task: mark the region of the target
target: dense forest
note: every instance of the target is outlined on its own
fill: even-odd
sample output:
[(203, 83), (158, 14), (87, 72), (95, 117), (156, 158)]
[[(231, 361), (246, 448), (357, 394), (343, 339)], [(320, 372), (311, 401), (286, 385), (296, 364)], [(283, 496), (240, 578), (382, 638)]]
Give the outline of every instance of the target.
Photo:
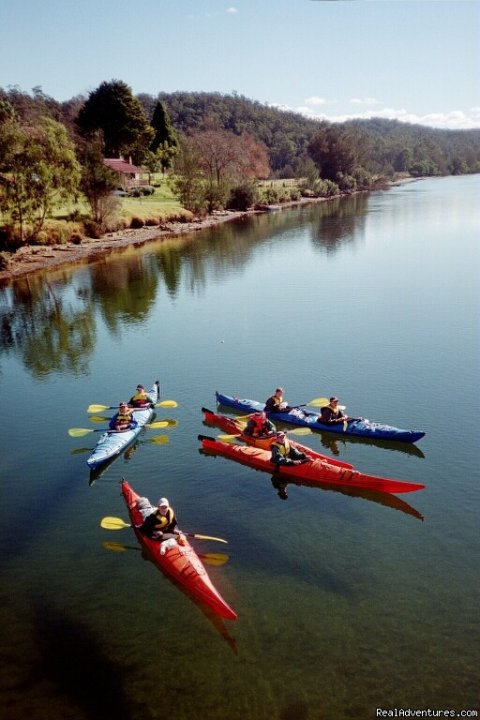
[[(15, 87), (0, 90), (0, 244), (21, 244), (40, 240), (51, 242), (51, 236), (45, 235), (45, 222), (59, 203), (82, 196), (90, 206), (90, 217), (81, 216), (82, 226), (76, 233), (76, 242), (81, 242), (82, 233), (100, 233), (119, 226), (118, 176), (109, 168), (106, 158), (125, 158), (152, 175), (160, 172), (169, 182), (182, 209), (200, 215), (224, 208), (241, 209), (306, 197), (328, 197), (372, 188), (399, 175), (421, 176), (454, 175), (480, 172), (480, 130), (449, 131), (379, 119), (332, 123), (312, 119), (253, 101), (237, 94), (183, 92), (135, 95), (129, 86), (119, 79), (102, 83), (86, 97), (78, 96), (62, 103), (44, 94), (40, 86), (27, 93)], [(295, 185), (262, 187), (258, 180), (295, 179)], [(155, 187), (129, 189), (154, 194)]]
[[(301, 177), (305, 161), (309, 158), (308, 147), (311, 140), (327, 123), (306, 118), (296, 113), (283, 111), (237, 95), (222, 95), (218, 93), (195, 93), (177, 92), (172, 94), (160, 93), (156, 98), (141, 93), (138, 97), (144, 108), (147, 116), (151, 116), (154, 105), (159, 100), (166, 105), (172, 123), (176, 129), (187, 133), (200, 126), (208, 119), (212, 118), (224, 128), (237, 134), (248, 133), (264, 143), (268, 149), (272, 172), (279, 177)], [(363, 166), (370, 172), (390, 176), (395, 172), (409, 172), (414, 175), (437, 175), (475, 173), (480, 172), (480, 129), (458, 131), (442, 130), (390, 120), (372, 119), (368, 120), (354, 120), (337, 125), (352, 142)]]
[[(236, 94), (229, 95), (201, 92), (183, 92), (167, 93), (161, 92), (156, 96), (141, 94), (136, 96), (150, 122), (159, 101), (166, 107), (171, 123), (177, 132), (186, 134), (212, 123), (236, 135), (247, 134), (262, 142), (267, 148), (273, 177), (300, 177), (311, 158), (308, 149), (312, 138), (330, 124), (307, 118), (299, 114), (271, 107)], [(368, 120), (354, 120), (335, 125), (350, 140), (361, 163), (369, 172), (390, 177), (396, 172), (408, 172), (413, 175), (438, 175), (480, 173), (480, 129), (468, 130), (443, 130), (376, 118)], [(6, 99), (25, 122), (44, 114), (64, 124), (72, 137), (76, 134), (75, 121), (86, 100), (82, 95), (60, 103), (48, 96), (38, 86), (30, 95), (16, 88), (0, 89), (0, 99)]]

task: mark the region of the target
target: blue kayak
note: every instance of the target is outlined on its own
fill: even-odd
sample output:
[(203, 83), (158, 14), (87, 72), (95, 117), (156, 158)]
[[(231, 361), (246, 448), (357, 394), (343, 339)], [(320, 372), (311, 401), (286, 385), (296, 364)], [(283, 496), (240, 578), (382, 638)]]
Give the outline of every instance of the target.
[[(398, 441), (405, 443), (414, 443), (423, 438), (426, 432), (402, 429), (376, 422), (372, 422), (366, 419), (354, 419), (345, 424), (327, 424), (320, 421), (320, 414), (294, 407), (291, 412), (270, 412), (267, 417), (274, 422), (278, 421), (299, 426), (307, 427), (312, 430), (323, 431), (340, 435), (356, 436), (376, 440)], [(264, 410), (264, 403), (253, 400), (240, 398), (226, 395), (216, 392), (216, 399), (218, 404), (226, 407), (230, 407), (247, 414)]]
[[(135, 409), (134, 415), (137, 425), (135, 428), (119, 432), (107, 431), (101, 435), (96, 446), (87, 461), (87, 465), (93, 470), (104, 464), (109, 460), (117, 456), (125, 449), (132, 444), (139, 434), (144, 426), (153, 416), (154, 410), (149, 406), (144, 409)], [(159, 400), (159, 386), (156, 381), (149, 393), (149, 394), (155, 404)]]

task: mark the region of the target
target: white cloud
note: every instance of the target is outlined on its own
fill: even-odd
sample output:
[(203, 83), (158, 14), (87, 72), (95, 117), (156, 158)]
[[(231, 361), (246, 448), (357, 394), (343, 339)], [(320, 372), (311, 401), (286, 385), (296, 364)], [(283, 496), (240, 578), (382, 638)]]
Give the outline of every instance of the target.
[(305, 99), (304, 102), (307, 106), (317, 106), (324, 105), (329, 103), (329, 101), (324, 98), (322, 98), (317, 96), (313, 96)]
[(239, 12), (237, 8), (233, 7), (230, 7), (226, 9), (226, 13), (233, 14), (235, 14)]
[(364, 98), (352, 98), (349, 103), (360, 105), (377, 105), (381, 102), (374, 98), (368, 97)]
[(341, 123), (349, 120), (378, 118), (396, 120), (401, 122), (420, 125), (442, 129), (456, 129), (460, 130), (480, 128), (480, 107), (472, 107), (466, 112), (457, 110), (437, 113), (430, 113), (422, 115), (410, 112), (403, 108), (392, 108), (372, 109), (342, 114), (326, 114), (325, 111), (321, 112), (317, 108), (336, 102), (316, 97), (306, 98), (304, 106), (291, 107), (287, 105), (278, 103), (266, 103), (271, 107), (287, 112), (297, 113), (311, 119), (336, 123)]
[(480, 108), (473, 108), (466, 112), (462, 111), (454, 111), (438, 113), (432, 113), (421, 115), (403, 109), (387, 108), (337, 115), (329, 115), (313, 112), (311, 108), (299, 107), (295, 111), (312, 119), (316, 119), (339, 123), (354, 119), (368, 119), (376, 117), (386, 119), (397, 120), (401, 122), (420, 125), (442, 129), (456, 129), (460, 130), (480, 128)]

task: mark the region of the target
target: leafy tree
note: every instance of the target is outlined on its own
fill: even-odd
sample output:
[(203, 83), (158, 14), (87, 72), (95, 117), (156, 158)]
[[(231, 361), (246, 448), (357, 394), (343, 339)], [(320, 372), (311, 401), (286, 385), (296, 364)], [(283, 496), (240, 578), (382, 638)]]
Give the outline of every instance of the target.
[(87, 137), (92, 137), (102, 130), (105, 146), (106, 157), (119, 157), (123, 155), (133, 155), (136, 162), (140, 162), (143, 152), (149, 147), (154, 135), (154, 129), (149, 125), (140, 102), (134, 97), (130, 88), (127, 84), (121, 81), (114, 80), (110, 82), (104, 82), (94, 91), (90, 95), (78, 114), (76, 123), (80, 133)]
[(180, 151), (175, 161), (175, 171), (176, 175), (173, 184), (174, 189), (184, 207), (194, 213), (199, 213), (205, 209), (206, 203), (204, 188), (203, 175), (200, 166), (200, 156), (197, 149), (188, 137), (182, 136), (180, 140)]
[(82, 173), (81, 177), (80, 188), (85, 195), (91, 208), (93, 220), (102, 225), (107, 221), (110, 214), (118, 209), (119, 201), (112, 196), (112, 192), (116, 188), (118, 180), (115, 173), (105, 165), (103, 154), (103, 144), (98, 136), (91, 142), (84, 142), (81, 147)]
[(319, 168), (320, 174), (322, 178), (336, 181), (339, 173), (343, 176), (351, 174), (355, 166), (355, 156), (354, 149), (347, 138), (346, 133), (333, 126), (327, 126), (322, 131), (312, 138), (308, 146), (308, 150), (310, 155)]
[(0, 135), (9, 139), (0, 160), (0, 209), (18, 232), (21, 242), (25, 240), (25, 230), (28, 225), (27, 237), (32, 240), (40, 230), (47, 215), (52, 209), (54, 203), (70, 198), (77, 191), (80, 174), (80, 168), (75, 156), (74, 148), (63, 125), (49, 118), (40, 118), (35, 126), (22, 127), (16, 120), (10, 120), (0, 126)]
[[(190, 158), (196, 157), (197, 167), (194, 171), (197, 178), (197, 187), (207, 205), (208, 212), (225, 206), (233, 185), (238, 184), (246, 180), (261, 177), (267, 177), (269, 173), (268, 159), (265, 147), (249, 135), (240, 136), (214, 127), (194, 132), (184, 140), (183, 147), (187, 152)], [(191, 163), (188, 169), (193, 170)], [(183, 167), (183, 173), (188, 168)]]
[(164, 103), (159, 101), (156, 105), (152, 116), (151, 125), (155, 131), (155, 135), (149, 149), (158, 156), (163, 174), (172, 164), (173, 159), (178, 149), (178, 141), (177, 136), (169, 117)]

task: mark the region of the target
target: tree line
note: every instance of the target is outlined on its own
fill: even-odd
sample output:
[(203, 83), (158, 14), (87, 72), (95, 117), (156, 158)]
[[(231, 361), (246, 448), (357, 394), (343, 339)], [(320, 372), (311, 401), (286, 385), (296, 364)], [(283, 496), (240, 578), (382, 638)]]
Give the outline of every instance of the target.
[[(56, 203), (83, 195), (89, 203), (92, 222), (104, 231), (119, 202), (113, 193), (119, 178), (104, 164), (104, 159), (122, 157), (151, 171), (169, 175), (182, 206), (197, 214), (227, 207), (244, 209), (259, 200), (258, 179), (297, 178), (298, 182), (292, 193), (326, 197), (372, 187), (381, 180), (403, 173), (415, 176), (480, 173), (480, 130), (448, 131), (378, 119), (337, 124), (317, 121), (232, 94), (180, 92), (136, 95), (122, 80), (101, 83), (88, 97), (78, 96), (62, 103), (44, 94), (40, 86), (27, 93), (16, 88), (0, 89), (0, 244), (32, 242), (40, 237), (44, 223)], [(272, 185), (265, 199), (272, 202), (282, 199)]]

